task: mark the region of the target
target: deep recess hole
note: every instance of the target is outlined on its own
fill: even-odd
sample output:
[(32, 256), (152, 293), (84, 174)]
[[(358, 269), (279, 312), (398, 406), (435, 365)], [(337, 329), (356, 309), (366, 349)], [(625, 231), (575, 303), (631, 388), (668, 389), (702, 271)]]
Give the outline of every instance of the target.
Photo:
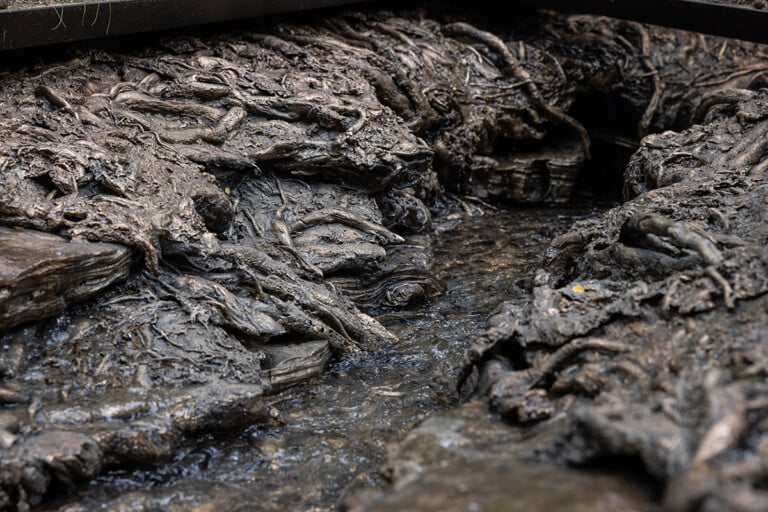
[(556, 127), (541, 141), (522, 141), (500, 136), (494, 143), (489, 155), (499, 163), (501, 169), (527, 161), (530, 168), (514, 177), (507, 177), (502, 173), (488, 173), (481, 171), (468, 171), (463, 183), (456, 182), (460, 173), (437, 169), (443, 186), (449, 191), (459, 191), (501, 204), (509, 203), (515, 207), (556, 205), (570, 202), (580, 204), (592, 202), (599, 204), (615, 204), (623, 201), (624, 172), (632, 155), (639, 147), (638, 124), (642, 113), (619, 95), (596, 91), (578, 96), (568, 113), (586, 128), (592, 140), (590, 157), (579, 171), (577, 181), (571, 192), (567, 191), (561, 179), (549, 172), (546, 160), (549, 156), (569, 158), (577, 150), (579, 141), (568, 127)]
[(590, 199), (601, 201), (617, 202), (622, 200), (624, 172), (631, 156), (640, 144), (637, 129), (641, 114), (627, 102), (615, 95), (594, 92), (577, 98), (569, 113), (573, 117), (579, 120), (589, 132), (592, 139), (591, 158), (579, 174), (574, 199)]

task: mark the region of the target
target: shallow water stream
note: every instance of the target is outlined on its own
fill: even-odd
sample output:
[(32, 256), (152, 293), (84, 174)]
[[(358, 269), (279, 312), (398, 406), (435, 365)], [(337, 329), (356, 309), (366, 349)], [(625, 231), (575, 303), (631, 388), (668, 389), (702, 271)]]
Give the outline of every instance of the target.
[(450, 409), (458, 404), (455, 387), (464, 351), (470, 340), (482, 330), (487, 318), (501, 300), (525, 299), (525, 287), (548, 242), (581, 217), (594, 215), (597, 210), (528, 209), (468, 218), (449, 218), (438, 225), (432, 237), (436, 273), (447, 283), (447, 294), (410, 310), (382, 314), (378, 318), (401, 339), (400, 343), (372, 354), (364, 353), (345, 356), (332, 362), (322, 377), (276, 396), (275, 405), (281, 412), (284, 426), (257, 426), (226, 438), (190, 440), (189, 447), (174, 460), (157, 466), (109, 472), (69, 499), (63, 510), (313, 510), (330, 508), (353, 491), (376, 484), (388, 443), (402, 438), (431, 412)]

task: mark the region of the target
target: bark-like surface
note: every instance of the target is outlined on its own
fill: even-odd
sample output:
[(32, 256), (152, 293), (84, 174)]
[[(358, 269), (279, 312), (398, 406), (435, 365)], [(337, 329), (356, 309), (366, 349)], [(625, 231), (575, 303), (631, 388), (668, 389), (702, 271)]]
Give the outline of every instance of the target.
[[(647, 135), (627, 167), (624, 180), (626, 202), (595, 219), (577, 223), (570, 232), (554, 240), (534, 278), (528, 302), (515, 299), (502, 304), (470, 351), (461, 390), (488, 402), (512, 428), (506, 441), (488, 451), (480, 434), (463, 437), (472, 426), (457, 425), (453, 413), (430, 420), (403, 443), (393, 446), (386, 467), (394, 485), (382, 494), (369, 494), (347, 501), (352, 510), (441, 510), (464, 507), (464, 495), (441, 499), (468, 464), (474, 469), (464, 478), (485, 490), (465, 499), (478, 509), (499, 507), (495, 482), (513, 471), (508, 461), (518, 459), (595, 466), (623, 461), (630, 467), (640, 466), (664, 489), (660, 507), (666, 511), (767, 509), (765, 462), (765, 332), (768, 283), (765, 180), (768, 113), (764, 83), (766, 56), (760, 46), (585, 16), (543, 19), (550, 36), (542, 36), (540, 47), (556, 57), (578, 94), (609, 90), (613, 104), (634, 115), (636, 135)], [(559, 487), (537, 501), (573, 492)], [(505, 170), (497, 166), (490, 190)], [(572, 493), (573, 508), (584, 494)], [(516, 152), (511, 159), (533, 159)], [(514, 493), (534, 492), (527, 486)], [(595, 66), (586, 74), (585, 61)]]

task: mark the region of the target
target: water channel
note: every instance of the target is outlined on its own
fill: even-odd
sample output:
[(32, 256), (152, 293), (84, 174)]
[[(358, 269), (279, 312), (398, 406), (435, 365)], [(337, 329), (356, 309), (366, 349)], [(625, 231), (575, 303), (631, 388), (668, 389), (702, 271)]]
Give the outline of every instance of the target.
[(439, 222), (431, 236), (435, 271), (447, 284), (447, 292), (438, 298), (409, 310), (383, 313), (378, 317), (401, 341), (376, 353), (351, 354), (333, 361), (322, 377), (277, 395), (275, 405), (282, 413), (283, 426), (256, 426), (228, 437), (192, 439), (175, 459), (152, 467), (112, 470), (53, 508), (70, 512), (81, 510), (321, 510), (333, 508), (338, 501), (364, 487), (374, 487), (380, 483), (379, 469), (390, 442), (399, 440), (433, 412), (449, 410), (459, 405), (455, 387), (464, 352), (470, 340), (482, 330), (489, 315), (502, 300), (526, 300), (526, 290), (548, 242), (580, 218), (595, 215), (601, 210), (593, 208), (504, 210), (474, 217), (450, 216)]

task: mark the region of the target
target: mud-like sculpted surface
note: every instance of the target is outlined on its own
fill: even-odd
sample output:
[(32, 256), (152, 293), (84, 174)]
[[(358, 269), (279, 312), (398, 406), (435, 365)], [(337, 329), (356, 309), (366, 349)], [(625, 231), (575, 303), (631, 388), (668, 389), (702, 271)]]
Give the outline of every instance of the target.
[[(406, 244), (403, 236), (430, 229), (432, 207), (442, 200), (437, 175), (465, 170), (480, 155), (492, 153), (497, 138), (536, 146), (552, 128), (570, 135), (574, 163), (564, 170), (565, 188), (552, 188), (545, 182), (530, 194), (531, 200), (567, 198), (590, 143), (582, 126), (563, 111), (572, 103), (555, 63), (530, 48), (524, 66), (501, 39), (466, 23), (441, 23), (409, 13), (407, 17), (380, 13), (339, 16), (308, 25), (281, 25), (266, 33), (244, 32), (204, 37), (176, 37), (158, 42), (158, 48), (111, 52), (95, 49), (72, 50), (71, 60), (5, 69), (0, 82), (0, 223), (21, 254), (26, 239), (49, 240), (30, 252), (28, 262), (9, 254), (2, 261), (0, 389), (3, 405), (0, 504), (23, 509), (38, 502), (50, 488), (62, 489), (93, 477), (105, 467), (167, 459), (191, 436), (210, 431), (229, 431), (245, 424), (280, 421), (262, 397), (318, 374), (334, 353), (371, 350), (396, 338), (353, 303), (370, 308), (407, 305), (440, 294), (445, 287), (430, 274), (429, 250), (415, 238)], [(39, 278), (48, 282), (31, 291)]]
[(553, 465), (542, 455), (535, 455), (537, 451), (543, 454), (562, 428), (564, 422), (533, 428), (524, 432), (504, 424), (479, 401), (473, 401), (447, 412), (435, 414), (411, 432), (401, 442), (390, 445), (385, 469), (387, 476), (396, 483), (387, 492), (365, 491), (346, 499), (344, 506), (351, 511), (431, 511), (502, 510), (516, 512), (530, 510), (556, 510), (608, 512), (619, 510), (630, 512), (650, 512), (655, 510), (656, 489), (650, 483), (627, 480), (628, 471), (604, 470), (578, 471)]
[(664, 510), (764, 510), (768, 504), (765, 488), (766, 354), (766, 294), (768, 290), (765, 134), (768, 129), (768, 98), (765, 91), (741, 90), (737, 99), (725, 94), (702, 110), (703, 123), (680, 133), (667, 132), (645, 138), (625, 174), (627, 202), (595, 220), (581, 222), (551, 243), (547, 264), (538, 272), (531, 302), (523, 307), (508, 302), (491, 318), (486, 332), (473, 346), (465, 384), (487, 398), (504, 417), (515, 424), (530, 424), (565, 414), (571, 427), (550, 447), (560, 460), (582, 463), (614, 456), (640, 461), (647, 473), (665, 484)]
[(68, 243), (64, 238), (35, 231), (14, 230), (0, 227), (0, 244), (3, 248), (0, 259), (0, 330), (30, 321), (59, 314), (69, 305), (89, 298), (116, 282), (125, 279), (129, 273), (131, 261), (130, 253), (125, 247), (109, 244), (82, 244)]
[[(570, 494), (564, 477), (550, 476), (556, 482), (543, 497), (532, 482), (514, 494), (530, 493), (532, 502), (565, 500), (571, 508), (674, 511), (761, 510), (768, 508), (765, 463), (766, 292), (768, 288), (765, 160), (768, 111), (764, 86), (765, 54), (760, 47), (678, 32), (579, 16), (553, 20), (564, 42), (590, 37), (614, 56), (621, 55), (627, 33), (642, 34), (642, 63), (654, 78), (636, 129), (642, 135), (662, 129), (680, 128), (644, 137), (626, 169), (624, 183), (626, 203), (598, 217), (576, 223), (569, 232), (554, 239), (524, 301), (516, 293), (490, 317), (486, 332), (472, 343), (460, 390), (484, 400), (511, 428), (497, 447), (485, 448), (482, 433), (464, 433), (477, 418), (457, 420), (454, 412), (436, 416), (392, 448), (385, 469), (393, 484), (385, 492), (363, 494), (347, 501), (351, 510), (454, 509), (493, 510), (516, 507), (515, 500), (494, 486), (507, 475), (519, 481), (567, 464), (590, 469), (633, 468), (630, 480), (646, 476), (662, 488), (638, 499), (627, 487), (620, 494), (629, 501), (606, 505), (599, 494), (601, 484), (590, 484), (599, 495), (591, 502), (586, 492)], [(626, 80), (614, 97), (626, 105), (642, 104), (643, 95)], [(579, 54), (581, 47), (556, 51), (552, 42), (547, 50), (558, 56)], [(473, 482), (486, 492), (460, 492), (465, 481)], [(738, 64), (751, 53), (757, 59), (748, 65)], [(574, 480), (590, 477), (582, 473), (567, 473)], [(563, 69), (569, 74), (571, 61), (563, 57)]]
[(331, 508), (340, 498), (379, 480), (377, 469), (386, 451), (386, 443), (403, 437), (420, 422), (428, 411), (441, 410), (458, 402), (455, 384), (469, 340), (482, 332), (488, 312), (498, 304), (498, 298), (521, 280), (530, 280), (534, 264), (540, 261), (543, 249), (553, 237), (566, 231), (575, 219), (597, 214), (598, 209), (536, 209), (517, 211), (501, 210), (469, 218), (455, 213), (438, 220), (430, 237), (435, 274), (446, 283), (447, 293), (416, 308), (389, 310), (376, 318), (402, 341), (369, 353), (350, 353), (334, 358), (320, 377), (270, 398), (279, 407), (283, 424), (274, 425), (255, 424), (226, 436), (206, 433), (179, 448), (171, 461), (142, 466), (116, 467), (69, 495), (57, 497), (50, 508), (66, 511), (145, 509), (174, 507), (178, 510), (322, 510)]
[[(96, 475), (105, 467), (169, 459), (189, 437), (280, 419), (264, 396), (320, 373), (332, 354), (369, 350), (395, 342), (395, 337), (361, 309), (408, 305), (440, 293), (444, 286), (429, 273), (428, 248), (414, 234), (430, 230), (432, 209), (449, 200), (443, 188), (526, 202), (567, 201), (589, 155), (590, 135), (570, 113), (579, 98), (609, 95), (624, 106), (633, 135), (699, 117), (735, 120), (758, 141), (761, 109), (732, 118), (727, 112), (760, 84), (764, 58), (758, 48), (591, 18), (542, 16), (507, 22), (500, 37), (452, 14), (439, 23), (421, 11), (403, 13), (354, 13), (297, 25), (200, 37), (178, 36), (135, 50), (73, 49), (68, 60), (2, 69), (0, 84), (0, 223), (11, 237), (57, 236), (55, 258), (31, 251), (27, 266), (53, 279), (29, 296), (48, 303), (15, 300), (14, 291), (29, 287), (24, 274), (2, 271), (0, 318), (11, 315), (0, 334), (0, 441), (0, 505), (23, 509), (39, 502), (50, 489), (64, 489)], [(528, 366), (507, 379), (524, 387), (499, 387), (499, 406), (527, 421), (545, 418), (558, 409), (544, 389), (570, 359), (583, 353), (630, 354), (628, 345), (591, 331), (643, 308), (661, 294), (671, 314), (710, 310), (721, 302), (738, 305), (759, 293), (761, 269), (736, 236), (760, 245), (763, 241), (731, 231), (752, 228), (715, 203), (709, 206), (729, 237), (714, 240), (681, 222), (663, 206), (626, 215), (612, 212), (603, 223), (578, 228), (611, 242), (579, 256), (591, 239), (560, 239), (547, 274), (541, 273), (535, 306), (550, 315), (571, 294), (570, 309), (552, 322), (520, 321), (520, 331), (501, 322), (505, 341), (542, 334), (526, 357), (514, 356), (509, 364)], [(629, 288), (625, 280), (639, 277), (608, 250), (620, 236), (657, 245), (627, 253), (649, 259), (660, 280), (683, 273), (668, 295), (657, 281)], [(70, 282), (72, 293), (53, 305), (49, 293)], [(656, 187), (650, 170), (627, 186)], [(65, 255), (90, 260), (71, 275)], [(675, 188), (665, 202), (648, 192), (635, 201), (669, 205)], [(476, 351), (483, 362), (498, 344), (496, 338)], [(583, 337), (540, 362), (545, 354), (575, 336)], [(581, 281), (576, 288), (559, 289), (568, 279)], [(563, 388), (585, 381), (576, 374)], [(680, 166), (688, 158), (669, 155)]]

